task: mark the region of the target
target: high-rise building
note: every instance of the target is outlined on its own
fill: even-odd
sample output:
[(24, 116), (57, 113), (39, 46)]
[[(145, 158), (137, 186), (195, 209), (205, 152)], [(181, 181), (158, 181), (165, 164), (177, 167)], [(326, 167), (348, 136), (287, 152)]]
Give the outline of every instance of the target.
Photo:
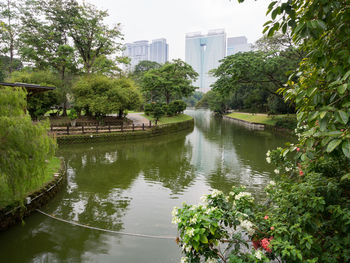
[(239, 37), (231, 37), (227, 39), (227, 56), (229, 56), (235, 54), (239, 52), (247, 52), (252, 50), (251, 44), (249, 44), (246, 37), (245, 36), (241, 36)]
[(150, 45), (150, 55), (149, 60), (152, 61), (162, 64), (163, 64), (168, 61), (168, 45), (165, 38), (162, 38), (158, 39), (152, 40), (152, 43)]
[(124, 56), (126, 56), (130, 58), (131, 60), (131, 67), (133, 68), (141, 61), (145, 60), (149, 60), (149, 44), (147, 40), (142, 40), (140, 41), (136, 41), (132, 43), (127, 43), (125, 46)]
[(219, 61), (225, 57), (226, 53), (226, 34), (224, 29), (210, 30), (207, 35), (203, 35), (199, 32), (191, 33), (186, 34), (186, 48), (185, 59), (186, 63), (190, 64), (193, 68), (199, 75), (199, 77), (194, 86), (199, 86), (199, 91), (203, 92), (207, 92), (211, 89), (210, 85), (215, 82), (216, 79), (209, 72), (209, 71), (218, 67), (220, 63)]
[(136, 41), (132, 43), (128, 43), (125, 45), (124, 56), (131, 58), (131, 64), (130, 66), (132, 70), (140, 61), (147, 60), (154, 61), (163, 64), (168, 61), (168, 53), (169, 47), (167, 43), (165, 38), (158, 39), (152, 40), (150, 45), (148, 40)]

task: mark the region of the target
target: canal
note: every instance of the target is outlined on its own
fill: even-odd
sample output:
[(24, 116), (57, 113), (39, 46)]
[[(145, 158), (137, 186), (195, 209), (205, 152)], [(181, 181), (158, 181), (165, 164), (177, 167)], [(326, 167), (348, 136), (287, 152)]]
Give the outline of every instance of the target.
[[(265, 162), (266, 151), (283, 145), (289, 138), (270, 131), (252, 131), (226, 120), (217, 119), (205, 110), (189, 110), (185, 112), (195, 118), (195, 128), (191, 131), (130, 142), (124, 142), (72, 145), (61, 146), (58, 151), (58, 155), (64, 158), (67, 165), (68, 182), (65, 188), (51, 201), (41, 209), (58, 217), (96, 227), (118, 231), (150, 235), (169, 236), (176, 236), (176, 226), (171, 224), (171, 211), (174, 206), (181, 206), (182, 201), (191, 204), (198, 203), (201, 196), (215, 189), (227, 192), (235, 185), (244, 185), (258, 200), (264, 197), (263, 188), (269, 181), (274, 168)], [(16, 226), (0, 234), (0, 246), (1, 262), (137, 262), (149, 263), (162, 262), (178, 262), (181, 256), (180, 251), (174, 240), (154, 239), (121, 235), (83, 228), (57, 221), (36, 213), (25, 219), (24, 225)]]

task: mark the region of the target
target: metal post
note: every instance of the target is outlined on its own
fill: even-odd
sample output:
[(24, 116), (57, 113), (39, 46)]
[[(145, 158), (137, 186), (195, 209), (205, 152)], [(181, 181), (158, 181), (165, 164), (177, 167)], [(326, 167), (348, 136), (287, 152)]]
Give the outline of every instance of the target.
[(67, 135), (69, 135), (69, 123), (67, 126)]
[(145, 127), (143, 122), (142, 125), (142, 129), (145, 130)]
[(82, 132), (84, 135), (84, 125), (82, 123)]
[(151, 120), (150, 119), (149, 124), (150, 129), (152, 124)]
[(132, 127), (132, 131), (136, 130), (135, 129), (135, 126), (133, 122)]
[(110, 124), (108, 126), (109, 132), (110, 134), (111, 130)]

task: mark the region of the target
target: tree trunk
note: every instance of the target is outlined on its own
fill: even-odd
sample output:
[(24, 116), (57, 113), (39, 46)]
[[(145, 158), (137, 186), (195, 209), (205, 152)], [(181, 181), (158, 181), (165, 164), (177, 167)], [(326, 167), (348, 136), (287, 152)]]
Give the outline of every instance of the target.
[(118, 118), (122, 118), (123, 116), (123, 111), (121, 108), (118, 113)]

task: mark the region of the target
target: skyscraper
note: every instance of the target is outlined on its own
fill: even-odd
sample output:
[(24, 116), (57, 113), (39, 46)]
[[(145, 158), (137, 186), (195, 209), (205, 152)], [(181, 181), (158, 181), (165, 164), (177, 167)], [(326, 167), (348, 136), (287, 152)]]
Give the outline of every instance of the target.
[(203, 92), (207, 92), (211, 89), (210, 85), (215, 82), (216, 79), (209, 73), (209, 71), (219, 66), (219, 61), (225, 57), (226, 53), (226, 34), (224, 29), (210, 30), (207, 35), (203, 35), (199, 32), (192, 33), (186, 34), (186, 46), (185, 61), (192, 66), (195, 71), (199, 74), (199, 79), (195, 82), (195, 86), (199, 86), (199, 91)]
[(162, 64), (163, 64), (168, 61), (168, 45), (165, 38), (162, 38), (158, 39), (152, 40), (152, 43), (150, 45), (150, 55), (149, 60), (152, 61)]
[(132, 43), (128, 43), (124, 46), (126, 46), (126, 49), (124, 51), (124, 56), (126, 56), (130, 58), (131, 60), (131, 68), (133, 68), (141, 61), (145, 60), (149, 60), (149, 44), (147, 40), (142, 40), (140, 41), (136, 41)]
[(245, 36), (242, 36), (238, 37), (231, 37), (227, 39), (227, 56), (229, 56), (235, 54), (239, 52), (247, 52), (252, 50), (251, 46), (252, 45), (247, 42), (247, 38)]
[(167, 43), (165, 38), (162, 38), (153, 40), (150, 45), (148, 40), (143, 40), (125, 44), (124, 56), (131, 58), (131, 63), (130, 68), (133, 69), (140, 61), (147, 60), (154, 61), (163, 64), (168, 61), (168, 53), (169, 47)]

